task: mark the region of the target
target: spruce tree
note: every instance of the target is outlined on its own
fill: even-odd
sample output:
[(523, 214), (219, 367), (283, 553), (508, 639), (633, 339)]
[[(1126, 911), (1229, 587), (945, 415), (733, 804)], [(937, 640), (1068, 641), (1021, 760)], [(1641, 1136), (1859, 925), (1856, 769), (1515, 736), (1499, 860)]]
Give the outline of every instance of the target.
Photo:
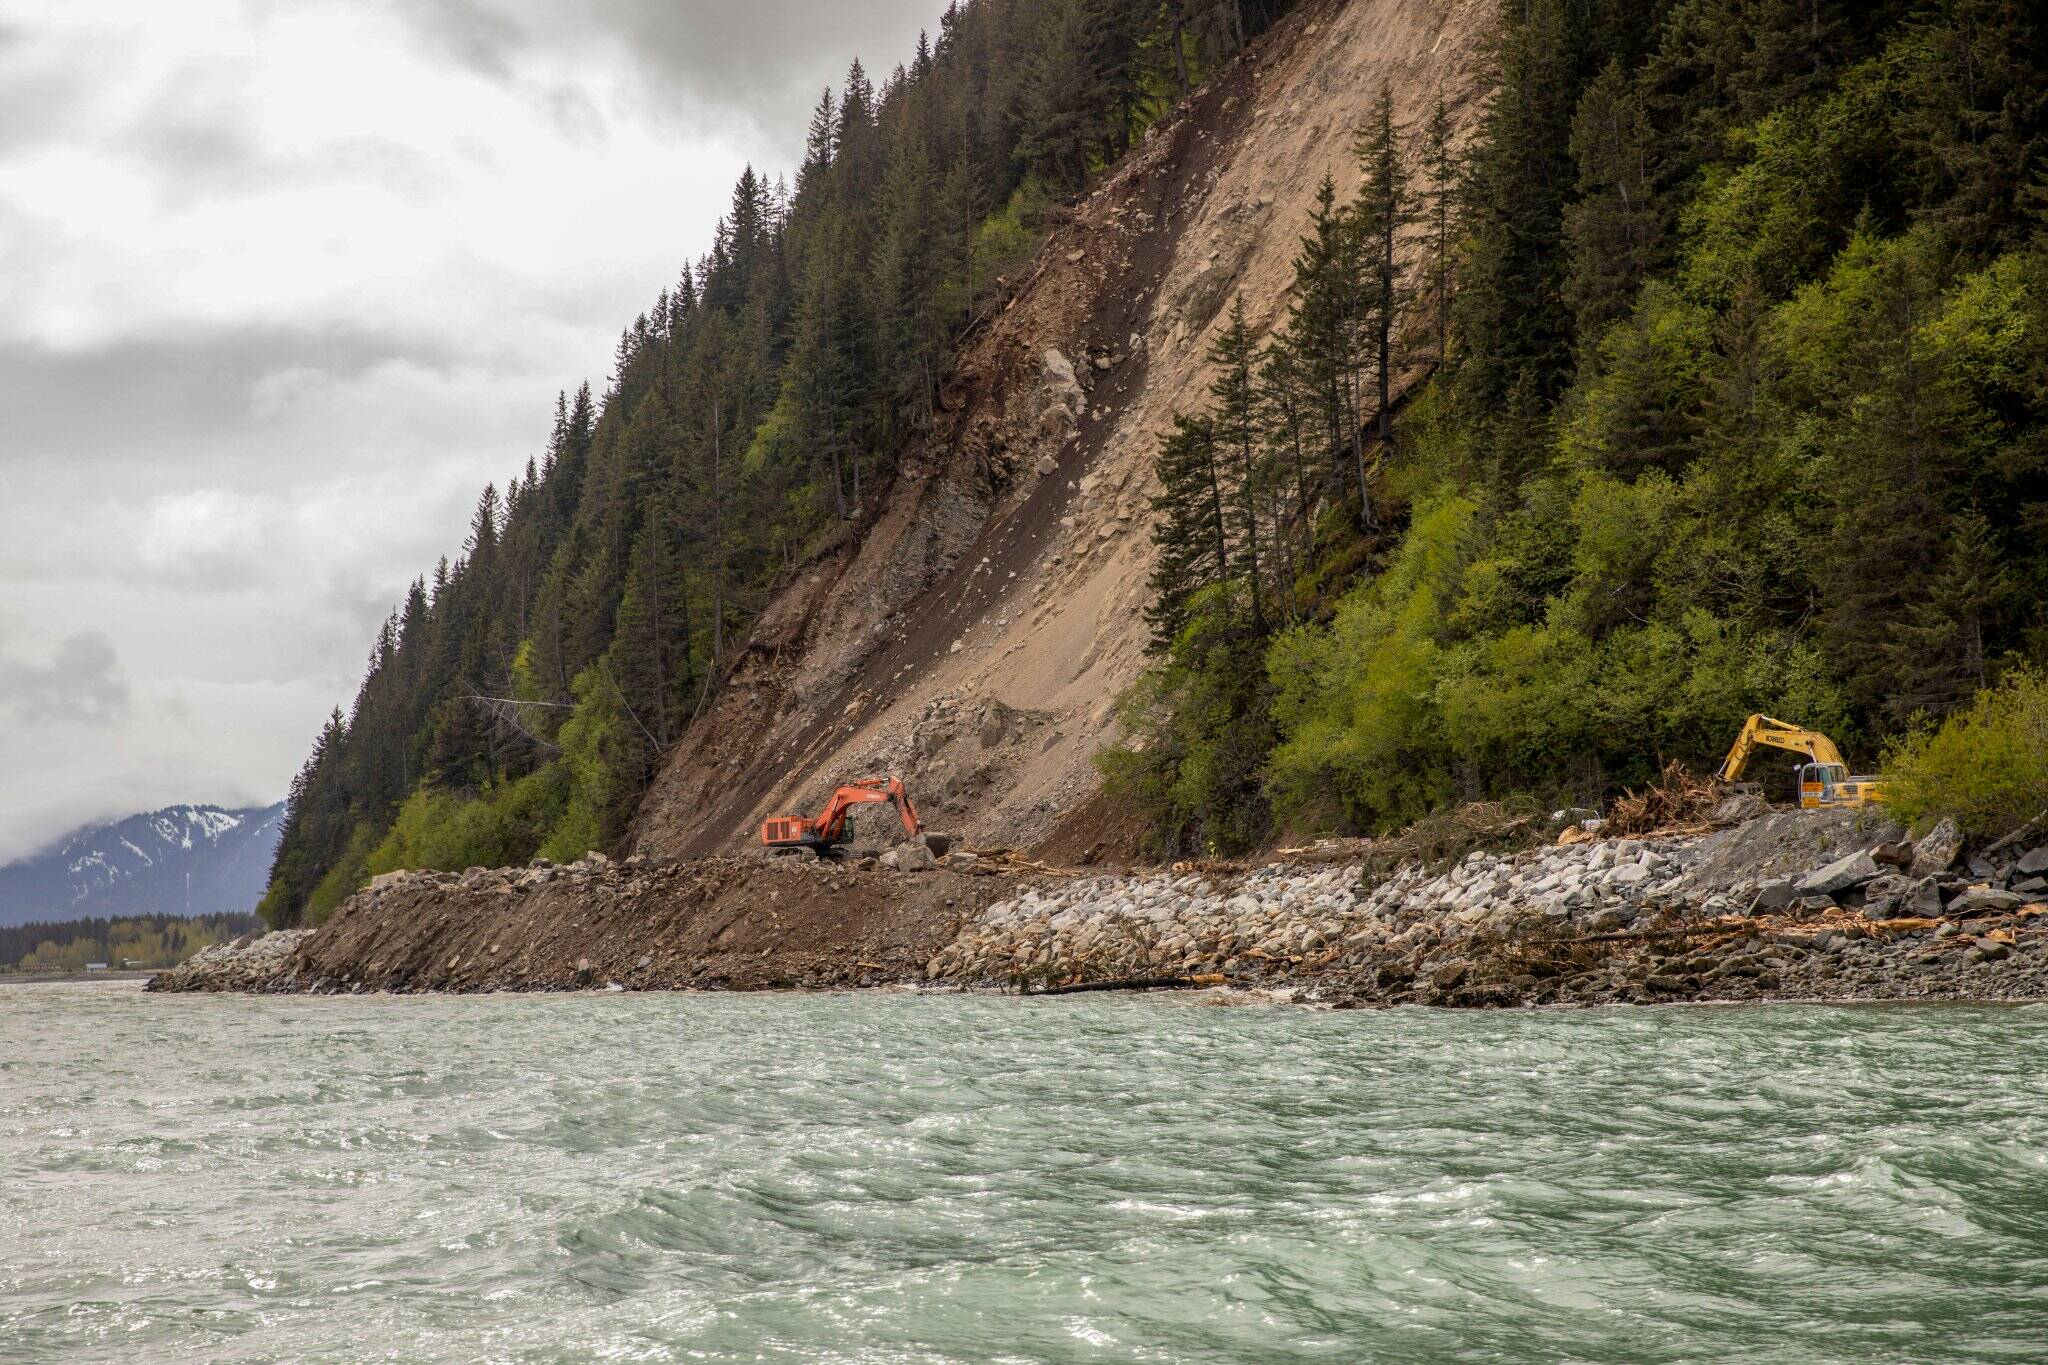
[(1966, 704), (1970, 697), (1990, 684), (1991, 640), (2012, 599), (2012, 583), (2008, 555), (1990, 522), (1976, 508), (1965, 508), (1953, 517), (1945, 564), (1929, 581), (1924, 598), (1909, 605), (1900, 618), (1890, 623), (1881, 651), (1888, 673), (1887, 717), (1897, 725), (1919, 717), (1940, 718)]
[(1564, 209), (1563, 235), (1570, 262), (1562, 293), (1573, 312), (1582, 365), (1609, 326), (1626, 311), (1642, 282), (1664, 262), (1664, 234), (1651, 164), (1654, 136), (1645, 104), (1631, 76), (1618, 60), (1610, 64), (1585, 92), (1572, 125), (1571, 152), (1577, 167), (1578, 200)]
[(1153, 469), (1161, 490), (1152, 499), (1154, 541), (1159, 555), (1150, 580), (1152, 604), (1145, 615), (1153, 630), (1153, 650), (1167, 650), (1186, 622), (1189, 600), (1203, 589), (1225, 582), (1231, 571), (1225, 504), (1225, 477), (1216, 429), (1207, 418), (1175, 414), (1172, 432), (1163, 439)]
[(1334, 484), (1340, 485), (1354, 477), (1362, 522), (1371, 518), (1359, 432), (1358, 378), (1361, 371), (1362, 255), (1355, 221), (1336, 201), (1334, 181), (1327, 176), (1320, 185), (1308, 232), (1294, 261), (1294, 289), (1282, 342), (1290, 354), (1290, 371), (1298, 377), (1319, 419), (1320, 442), (1327, 454)]
[(1439, 90), (1424, 126), (1420, 159), (1423, 185), (1419, 195), (1420, 211), (1428, 232), (1426, 277), (1423, 290), (1427, 298), (1436, 360), (1445, 361), (1450, 355), (1450, 302), (1453, 284), (1453, 249), (1458, 235), (1459, 166), (1452, 140), (1452, 130), (1446, 101)]
[[(1361, 310), (1376, 384), (1376, 436), (1382, 453), (1391, 446), (1392, 383), (1399, 363), (1395, 345), (1397, 329), (1412, 292), (1400, 254), (1401, 236), (1416, 217), (1401, 130), (1396, 122), (1391, 89), (1383, 85), (1365, 124), (1357, 133), (1353, 148), (1364, 178), (1351, 211), (1365, 269)], [(1369, 493), (1362, 494), (1361, 513), (1366, 526), (1376, 524)], [(1361, 492), (1367, 487), (1363, 465), (1360, 474)]]
[(1241, 295), (1235, 299), (1228, 323), (1211, 344), (1208, 357), (1220, 372), (1209, 390), (1212, 402), (1206, 425), (1214, 450), (1213, 460), (1229, 471), (1227, 479), (1234, 493), (1235, 524), (1227, 537), (1238, 543), (1237, 564), (1248, 583), (1253, 627), (1263, 632), (1267, 621), (1261, 582), (1264, 572), (1259, 535), (1260, 504), (1263, 496), (1259, 471), (1262, 460), (1258, 398), (1258, 345), (1247, 323)]

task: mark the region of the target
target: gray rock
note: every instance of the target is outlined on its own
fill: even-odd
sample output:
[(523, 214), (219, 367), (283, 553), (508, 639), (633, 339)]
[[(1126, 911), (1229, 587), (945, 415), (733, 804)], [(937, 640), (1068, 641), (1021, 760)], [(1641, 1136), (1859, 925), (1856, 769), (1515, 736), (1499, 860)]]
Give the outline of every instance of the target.
[(1930, 832), (1915, 844), (1910, 869), (1912, 875), (1922, 878), (1951, 868), (1961, 850), (1963, 841), (1960, 830), (1952, 819), (1943, 817)]
[(1973, 947), (1968, 956), (1971, 961), (1994, 961), (2001, 960), (2010, 954), (2010, 946), (2000, 941), (1988, 938), (1979, 938), (1974, 941)]
[(1798, 882), (1796, 890), (1805, 895), (1833, 895), (1862, 885), (1876, 878), (1880, 873), (1879, 866), (1868, 851), (1860, 850), (1807, 875)]
[(2032, 876), (2013, 883), (2010, 889), (2016, 892), (2024, 894), (2038, 894), (2048, 890), (2048, 877)]
[(1794, 901), (1789, 908), (1808, 914), (1820, 914), (1836, 907), (1836, 903), (1831, 896), (1816, 894), (1802, 895)]
[(1793, 903), (1798, 894), (1796, 880), (1784, 879), (1764, 883), (1757, 890), (1754, 907), (1755, 911), (1765, 913), (1783, 910)]
[(1895, 873), (1884, 873), (1866, 884), (1863, 889), (1865, 910), (1874, 915), (1890, 913), (1915, 885), (1912, 879)]
[(2006, 912), (2017, 908), (2025, 902), (2022, 896), (2013, 892), (1991, 887), (1970, 887), (1948, 903), (1948, 913), (1957, 915)]
[(2019, 859), (2016, 865), (2019, 872), (2030, 876), (2048, 872), (2048, 843), (2029, 851)]
[(1652, 874), (1649, 868), (1640, 863), (1628, 863), (1614, 869), (1603, 878), (1609, 885), (1623, 887), (1637, 886), (1648, 880)]
[(1072, 363), (1058, 348), (1047, 348), (1042, 355), (1044, 385), (1043, 406), (1039, 415), (1039, 425), (1047, 434), (1062, 437), (1071, 433), (1078, 426), (1078, 419), (1086, 404), (1086, 399)]
[(900, 872), (917, 872), (933, 869), (936, 865), (936, 860), (929, 848), (920, 843), (906, 843), (889, 849), (881, 855), (880, 862), (882, 866)]
[(1710, 822), (1717, 826), (1731, 826), (1769, 813), (1769, 804), (1757, 793), (1737, 793), (1724, 798), (1714, 806), (1709, 816)]
[(1938, 917), (1944, 912), (1939, 883), (1932, 878), (1922, 878), (1912, 883), (1910, 889), (1901, 897), (1896, 906), (1898, 913), (1923, 917)]

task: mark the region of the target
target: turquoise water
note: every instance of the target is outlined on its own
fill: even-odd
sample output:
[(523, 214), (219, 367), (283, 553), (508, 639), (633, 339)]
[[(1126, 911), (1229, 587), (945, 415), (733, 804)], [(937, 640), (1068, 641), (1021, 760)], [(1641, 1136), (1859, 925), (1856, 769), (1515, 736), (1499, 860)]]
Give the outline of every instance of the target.
[(160, 998), (105, 984), (0, 988), (0, 1358), (49, 1359), (396, 1360), (2042, 1360), (2048, 1349), (2048, 1010), (1778, 1007), (1529, 1013), (1339, 1012), (1199, 1005), (1186, 999), (614, 996), (367, 999)]

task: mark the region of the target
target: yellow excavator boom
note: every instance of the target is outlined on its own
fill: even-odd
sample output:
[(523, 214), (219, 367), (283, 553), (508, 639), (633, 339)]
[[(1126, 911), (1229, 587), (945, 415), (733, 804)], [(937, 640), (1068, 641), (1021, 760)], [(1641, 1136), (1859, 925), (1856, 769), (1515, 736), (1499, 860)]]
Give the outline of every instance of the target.
[(1722, 781), (1732, 783), (1739, 780), (1758, 747), (1770, 747), (1807, 755), (1813, 763), (1847, 766), (1836, 745), (1824, 734), (1759, 714), (1751, 714), (1724, 760), (1719, 774)]
[(1839, 748), (1824, 734), (1757, 713), (1749, 716), (1721, 767), (1718, 777), (1727, 784), (1738, 781), (1758, 748), (1769, 747), (1804, 755), (1809, 760), (1800, 770), (1800, 804), (1805, 808), (1859, 807), (1884, 800), (1883, 782), (1873, 777), (1851, 775)]

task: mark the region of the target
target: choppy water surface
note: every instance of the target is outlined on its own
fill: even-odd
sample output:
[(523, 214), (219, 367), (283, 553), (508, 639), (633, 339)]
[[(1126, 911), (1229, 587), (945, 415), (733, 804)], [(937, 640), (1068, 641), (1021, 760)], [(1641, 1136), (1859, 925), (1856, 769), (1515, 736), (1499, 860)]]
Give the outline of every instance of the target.
[(916, 999), (898, 995), (351, 999), (160, 998), (103, 985), (0, 988), (0, 1357), (49, 1358), (1043, 1360), (1356, 1359), (2042, 1359), (2048, 1339), (2048, 1010), (1785, 1008), (1560, 1013), (1316, 1013), (1150, 999)]

